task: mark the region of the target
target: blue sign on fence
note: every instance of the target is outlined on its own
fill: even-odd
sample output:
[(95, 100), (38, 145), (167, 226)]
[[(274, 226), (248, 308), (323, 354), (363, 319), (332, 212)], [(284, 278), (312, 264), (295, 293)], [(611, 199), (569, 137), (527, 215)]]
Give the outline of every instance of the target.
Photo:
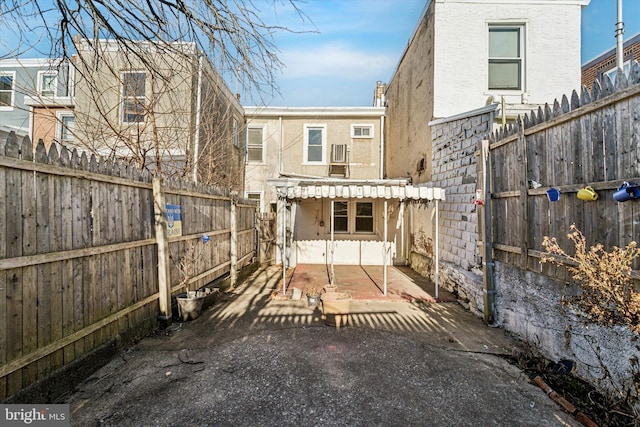
[(178, 236), (182, 236), (181, 205), (174, 205), (166, 204), (165, 210), (166, 210), (167, 233), (168, 237)]

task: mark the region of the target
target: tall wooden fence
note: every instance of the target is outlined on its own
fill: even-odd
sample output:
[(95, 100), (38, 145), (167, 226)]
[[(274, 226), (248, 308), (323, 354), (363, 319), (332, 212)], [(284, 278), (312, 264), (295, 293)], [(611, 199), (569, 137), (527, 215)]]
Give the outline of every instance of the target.
[[(155, 232), (153, 184), (149, 175), (116, 163), (53, 147), (47, 155), (41, 142), (33, 155), (31, 140), (18, 141), (13, 133), (6, 141), (0, 141), (0, 401), (91, 351), (120, 334), (142, 326), (155, 327), (159, 309), (159, 255)], [(169, 285), (171, 294), (198, 288), (252, 261), (256, 249), (255, 204), (211, 188), (182, 182), (168, 182), (159, 188), (167, 204), (180, 206), (182, 232), (168, 238)]]
[[(614, 88), (607, 76), (603, 83), (595, 82), (591, 92), (584, 88), (579, 96), (574, 90), (569, 100), (565, 95), (561, 101), (532, 112), (518, 123), (496, 133), (490, 141), (490, 151), (492, 182), (493, 246), (496, 260), (563, 280), (569, 279), (566, 270), (538, 262), (543, 251), (542, 242), (544, 236), (555, 236), (564, 249), (571, 253), (573, 249), (566, 236), (572, 223), (585, 234), (588, 244), (603, 243), (607, 248), (624, 245), (640, 237), (640, 199), (619, 203), (614, 200), (613, 194), (624, 181), (640, 184), (640, 67), (635, 63), (628, 78), (621, 77)], [(577, 198), (577, 191), (586, 186), (591, 186), (598, 194), (598, 200), (584, 201)], [(546, 191), (552, 188), (558, 189), (560, 193), (559, 201), (550, 201)]]

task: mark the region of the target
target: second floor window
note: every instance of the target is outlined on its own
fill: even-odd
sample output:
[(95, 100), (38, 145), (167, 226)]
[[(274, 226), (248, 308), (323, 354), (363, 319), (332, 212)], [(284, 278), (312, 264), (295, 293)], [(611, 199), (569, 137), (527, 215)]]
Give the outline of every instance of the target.
[(371, 125), (352, 125), (352, 133), (351, 137), (354, 138), (372, 138), (373, 136), (373, 126)]
[(489, 26), (489, 75), (488, 88), (491, 90), (523, 90), (523, 62), (524, 58), (523, 27), (519, 26), (502, 26), (502, 25)]
[(305, 125), (304, 144), (304, 156), (303, 163), (326, 163), (326, 125)]
[(247, 163), (261, 163), (264, 161), (263, 154), (263, 127), (249, 127), (247, 130)]
[(0, 72), (0, 109), (5, 108), (9, 108), (13, 106), (14, 98), (14, 79), (15, 75), (12, 73), (4, 73)]
[(57, 74), (50, 72), (39, 73), (38, 84), (38, 91), (40, 96), (47, 97), (52, 97), (56, 96), (57, 80)]
[(145, 90), (146, 72), (126, 72), (122, 74), (122, 86), (121, 90), (122, 98), (122, 123), (133, 123), (144, 122), (146, 98), (145, 95)]

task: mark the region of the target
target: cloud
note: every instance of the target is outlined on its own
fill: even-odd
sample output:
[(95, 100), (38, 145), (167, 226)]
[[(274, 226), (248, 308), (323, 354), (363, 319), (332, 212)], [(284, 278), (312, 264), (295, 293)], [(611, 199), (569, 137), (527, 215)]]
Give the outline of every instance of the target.
[(365, 49), (358, 49), (339, 43), (330, 43), (306, 48), (291, 48), (281, 51), (281, 58), (286, 66), (283, 70), (282, 78), (321, 77), (337, 77), (343, 79), (349, 79), (360, 80), (369, 78), (380, 79), (382, 74), (388, 74), (388, 70), (395, 65), (398, 59), (398, 54), (388, 55)]

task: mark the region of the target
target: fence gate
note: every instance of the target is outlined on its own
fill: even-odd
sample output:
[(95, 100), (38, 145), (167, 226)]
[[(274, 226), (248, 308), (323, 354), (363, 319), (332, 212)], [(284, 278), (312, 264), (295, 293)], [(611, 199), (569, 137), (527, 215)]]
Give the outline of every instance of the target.
[(259, 248), (258, 259), (261, 264), (273, 263), (275, 259), (276, 235), (276, 214), (272, 211), (267, 213), (259, 213), (258, 216)]

